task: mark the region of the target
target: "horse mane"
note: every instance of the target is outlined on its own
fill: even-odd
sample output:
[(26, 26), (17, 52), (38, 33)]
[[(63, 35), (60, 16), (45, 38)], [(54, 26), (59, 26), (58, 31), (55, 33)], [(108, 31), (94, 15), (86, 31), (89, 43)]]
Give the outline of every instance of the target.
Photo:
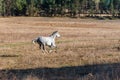
[(55, 31), (49, 36), (51, 36), (58, 32), (59, 31)]

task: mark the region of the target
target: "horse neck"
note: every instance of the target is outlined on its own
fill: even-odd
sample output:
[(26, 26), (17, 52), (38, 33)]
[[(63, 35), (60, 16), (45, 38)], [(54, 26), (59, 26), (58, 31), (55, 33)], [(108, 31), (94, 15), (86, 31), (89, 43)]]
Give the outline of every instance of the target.
[(56, 37), (56, 35), (52, 35), (49, 37), (52, 37), (54, 40)]

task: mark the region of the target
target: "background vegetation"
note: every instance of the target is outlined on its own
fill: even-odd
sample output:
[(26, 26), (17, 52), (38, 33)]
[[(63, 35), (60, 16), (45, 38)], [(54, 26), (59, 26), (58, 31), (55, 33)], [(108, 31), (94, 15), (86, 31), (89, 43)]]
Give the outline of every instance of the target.
[(74, 17), (91, 16), (91, 17), (102, 16), (102, 17), (105, 16), (120, 17), (120, 0), (0, 0), (0, 15), (3, 16), (63, 16)]

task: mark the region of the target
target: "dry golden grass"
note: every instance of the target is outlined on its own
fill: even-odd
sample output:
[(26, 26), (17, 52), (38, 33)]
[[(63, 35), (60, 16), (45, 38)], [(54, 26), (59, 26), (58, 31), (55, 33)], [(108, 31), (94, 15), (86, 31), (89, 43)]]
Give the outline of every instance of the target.
[[(0, 68), (1, 70), (22, 69), (27, 69), (46, 68), (44, 67), (53, 68), (59, 68), (69, 66), (81, 66), (99, 64), (109, 64), (120, 63), (120, 26), (119, 20), (112, 21), (108, 20), (103, 21), (88, 19), (87, 20), (81, 19), (58, 18), (53, 18), (29, 17), (11, 17), (7, 18), (0, 18)], [(36, 38), (36, 37), (41, 35), (43, 36), (47, 36), (53, 32), (54, 30), (58, 30), (62, 36), (56, 40), (56, 45), (58, 46), (57, 51), (58, 52), (54, 52), (47, 54), (43, 54), (39, 49), (37, 44), (35, 45), (31, 43), (32, 39)], [(40, 80), (38, 77), (29, 75), (23, 80)], [(87, 80), (86, 77), (83, 77), (84, 80)], [(69, 80), (69, 78), (65, 79)], [(89, 76), (89, 75), (90, 74), (86, 75)], [(80, 80), (82, 79), (77, 79)]]

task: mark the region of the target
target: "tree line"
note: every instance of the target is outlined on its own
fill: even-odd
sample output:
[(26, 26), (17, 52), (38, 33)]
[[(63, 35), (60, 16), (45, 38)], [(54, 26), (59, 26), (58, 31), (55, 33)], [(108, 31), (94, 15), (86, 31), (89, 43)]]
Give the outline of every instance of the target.
[(120, 0), (0, 0), (0, 16), (64, 16), (73, 17), (90, 16), (102, 16), (104, 14), (109, 16), (109, 15), (111, 16), (120, 17)]

